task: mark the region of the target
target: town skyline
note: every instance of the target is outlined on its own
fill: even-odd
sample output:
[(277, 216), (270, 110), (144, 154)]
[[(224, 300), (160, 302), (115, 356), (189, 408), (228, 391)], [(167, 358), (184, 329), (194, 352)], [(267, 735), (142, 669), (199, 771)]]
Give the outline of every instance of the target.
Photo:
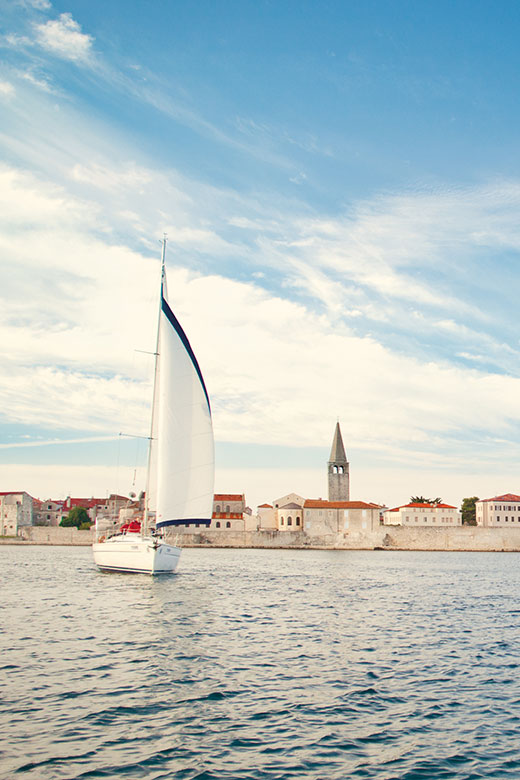
[(487, 4), (385, 2), (304, 4), (177, 2), (174, 8), (108, 0), (102, 7), (77, 1), (15, 0), (2, 4), (0, 90), (3, 124), (0, 140), (0, 271), (1, 283), (0, 470), (4, 489), (25, 489), (37, 497), (138, 492), (144, 485), (145, 441), (148, 432), (153, 350), (162, 234), (168, 234), (167, 267), (170, 302), (197, 355), (212, 403), (216, 445), (216, 489), (244, 492), (254, 504), (290, 490), (324, 496), (323, 468), (335, 419), (340, 419), (350, 463), (352, 498), (398, 505), (412, 493), (441, 496), (454, 505), (471, 495), (490, 496), (514, 490), (520, 455), (520, 347), (515, 317), (519, 270), (520, 161), (517, 154), (518, 107), (515, 98), (520, 58), (516, 37), (520, 8), (506, 0), (499, 15)]

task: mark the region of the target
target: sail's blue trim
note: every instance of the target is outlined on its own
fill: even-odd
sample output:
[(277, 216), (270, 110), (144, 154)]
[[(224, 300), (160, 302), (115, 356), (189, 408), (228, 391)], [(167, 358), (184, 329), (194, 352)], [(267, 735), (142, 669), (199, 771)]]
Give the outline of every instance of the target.
[(172, 311), (163, 294), (161, 297), (161, 304), (162, 310), (177, 333), (187, 352), (192, 362), (201, 383), (207, 402), (209, 411), (211, 416), (211, 410), (210, 401), (199, 365), (188, 339), (182, 327)]
[(206, 519), (192, 518), (188, 518), (186, 519), (176, 519), (158, 522), (156, 525), (156, 529), (162, 528), (168, 526), (175, 526), (197, 524), (201, 524), (205, 526), (209, 526), (212, 520), (205, 518)]

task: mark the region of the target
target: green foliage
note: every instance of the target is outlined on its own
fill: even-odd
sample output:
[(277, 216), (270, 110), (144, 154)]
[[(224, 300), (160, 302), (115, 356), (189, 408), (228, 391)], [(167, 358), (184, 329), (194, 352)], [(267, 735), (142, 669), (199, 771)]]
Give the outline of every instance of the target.
[(91, 522), (86, 509), (80, 505), (72, 509), (67, 516), (62, 519), (60, 523), (60, 527), (75, 527), (80, 529), (84, 526), (90, 529)]
[(410, 503), (423, 503), (427, 504), (436, 505), (443, 503), (441, 497), (437, 497), (433, 499), (429, 498), (425, 498), (424, 496), (411, 496)]
[(476, 510), (475, 503), (480, 499), (476, 496), (468, 497), (463, 499), (461, 507), (462, 523), (464, 525), (470, 525), (475, 526), (477, 525), (476, 518)]

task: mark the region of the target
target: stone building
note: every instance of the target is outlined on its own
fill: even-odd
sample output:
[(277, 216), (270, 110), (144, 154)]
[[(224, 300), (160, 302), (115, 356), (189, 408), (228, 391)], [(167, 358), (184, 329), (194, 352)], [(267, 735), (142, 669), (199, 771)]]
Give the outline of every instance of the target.
[(349, 467), (343, 443), (339, 422), (337, 422), (336, 426), (330, 455), (328, 463), (328, 499), (333, 502), (342, 501), (349, 501), (350, 496)]
[(18, 536), (21, 528), (25, 526), (31, 526), (33, 521), (33, 498), (24, 491), (19, 492), (0, 492), (0, 535), (5, 536)]
[(506, 528), (509, 527), (520, 527), (520, 496), (515, 494), (509, 493), (492, 498), (479, 500), (475, 504), (477, 526)]
[(462, 522), (460, 511), (454, 506), (441, 503), (437, 504), (425, 503), (409, 503), (409, 504), (387, 510), (383, 514), (383, 521), (384, 525), (396, 525), (422, 527), (447, 527), (461, 526)]
[(56, 501), (49, 499), (42, 501), (35, 499), (33, 502), (33, 524), (36, 526), (44, 526), (55, 527), (59, 525), (63, 517), (68, 514), (68, 510), (63, 511), (64, 501)]
[(376, 530), (380, 524), (380, 505), (358, 501), (337, 501), (313, 500), (309, 499), (304, 502), (304, 525), (303, 529), (308, 536), (320, 536), (331, 534), (357, 532), (366, 533)]

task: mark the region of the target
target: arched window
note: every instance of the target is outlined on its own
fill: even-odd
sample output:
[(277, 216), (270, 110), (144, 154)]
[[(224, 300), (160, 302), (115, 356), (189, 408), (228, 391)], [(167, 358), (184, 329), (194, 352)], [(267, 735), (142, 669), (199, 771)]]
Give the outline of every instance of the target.
[(220, 510), (220, 505), (216, 505), (216, 512), (219, 513), (220, 513), (221, 509)]
[(283, 525), (284, 525), (284, 519), (282, 516), (280, 519), (280, 524)]
[(230, 521), (226, 522), (226, 528), (230, 528), (231, 527), (231, 523), (229, 522)]
[(298, 517), (296, 517), (296, 525), (299, 526), (300, 526), (300, 518)]
[(338, 473), (343, 474), (344, 472), (344, 470), (343, 466), (339, 466), (338, 469)]
[(220, 521), (217, 521), (216, 524), (216, 528), (220, 528), (221, 526), (221, 525)]
[(292, 518), (290, 515), (287, 520), (287, 526), (292, 525)]
[(228, 504), (226, 507), (226, 513), (230, 513), (230, 507)]

